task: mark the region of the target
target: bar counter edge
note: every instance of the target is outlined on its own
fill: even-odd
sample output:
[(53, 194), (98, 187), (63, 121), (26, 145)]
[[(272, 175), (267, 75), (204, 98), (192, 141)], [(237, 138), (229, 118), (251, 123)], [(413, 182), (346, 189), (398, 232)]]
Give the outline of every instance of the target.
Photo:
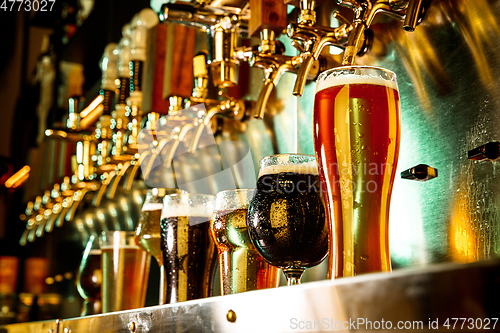
[(78, 318), (16, 324), (0, 326), (0, 333), (88, 333), (92, 332), (107, 333), (185, 332), (322, 332), (403, 330), (410, 332), (470, 332), (482, 330), (500, 331), (500, 281), (500, 258), (467, 264), (436, 264), (423, 268), (399, 269), (390, 273), (378, 273), (334, 280), (317, 281), (296, 286), (262, 290), (185, 302), (172, 305), (164, 305)]

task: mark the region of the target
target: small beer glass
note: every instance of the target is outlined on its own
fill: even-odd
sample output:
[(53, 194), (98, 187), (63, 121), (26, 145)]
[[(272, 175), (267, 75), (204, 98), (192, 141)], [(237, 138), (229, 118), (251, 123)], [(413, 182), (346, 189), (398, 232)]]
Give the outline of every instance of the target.
[(397, 166), (400, 142), (400, 103), (395, 73), (382, 68), (363, 66), (348, 66), (331, 69), (320, 74), (317, 83), (314, 107), (314, 138), (315, 150), (319, 165), (320, 176), (326, 199), (331, 238), (328, 274), (330, 278), (349, 276), (365, 273), (391, 270), (389, 248), (388, 225), (390, 199)]
[(149, 273), (151, 256), (145, 251), (137, 245), (135, 231), (110, 231), (108, 232), (103, 232), (100, 237), (100, 244), (102, 252), (102, 262), (101, 262), (103, 273), (102, 296), (102, 313), (117, 311), (144, 307)]
[(210, 233), (217, 247), (219, 261), (221, 289), (222, 295), (233, 294), (252, 290), (278, 287), (280, 270), (266, 262), (256, 250), (249, 237), (247, 221), (248, 207), (254, 193), (254, 189), (237, 189), (218, 192), (215, 199), (215, 207), (210, 226)]
[(209, 224), (214, 207), (214, 196), (209, 195), (181, 193), (164, 196), (161, 226), (161, 231), (163, 258), (166, 273), (167, 291), (166, 303), (170, 304), (190, 300), (208, 297), (212, 294), (212, 286), (216, 265), (215, 246), (209, 234)]

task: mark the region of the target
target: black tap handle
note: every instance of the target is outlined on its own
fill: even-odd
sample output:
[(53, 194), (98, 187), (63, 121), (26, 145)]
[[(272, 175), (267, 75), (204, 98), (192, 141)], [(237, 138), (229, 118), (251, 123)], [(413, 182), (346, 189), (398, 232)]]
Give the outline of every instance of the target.
[(467, 155), (468, 159), (475, 160), (495, 160), (499, 158), (500, 156), (500, 143), (498, 142), (490, 142), (488, 143), (483, 145), (469, 151), (468, 151)]
[(425, 181), (435, 178), (438, 176), (438, 170), (425, 164), (420, 164), (401, 172), (401, 178), (410, 180)]

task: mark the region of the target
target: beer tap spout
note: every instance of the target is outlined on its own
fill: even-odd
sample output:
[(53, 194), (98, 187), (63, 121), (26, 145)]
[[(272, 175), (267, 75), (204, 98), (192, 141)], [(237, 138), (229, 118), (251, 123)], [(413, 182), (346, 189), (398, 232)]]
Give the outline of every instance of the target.
[[(71, 205), (68, 209), (66, 214), (64, 218), (67, 222), (71, 222), (73, 219), (80, 204), (83, 200), (86, 195), (90, 192), (94, 192), (94, 194), (97, 190), (99, 185), (96, 183), (87, 183), (85, 187), (79, 189), (74, 192), (72, 200)], [(64, 220), (60, 219), (58, 220), (62, 223), (59, 226), (56, 222), (56, 227), (61, 227)]]
[(164, 167), (170, 167), (171, 164), (175, 156), (175, 154), (179, 147), (182, 142), (186, 141), (186, 139), (191, 130), (192, 130), (196, 127), (196, 123), (189, 123), (185, 125), (184, 125), (176, 139), (173, 141), (168, 153), (163, 163)]
[[(189, 148), (189, 152), (194, 152), (198, 148), (200, 140), (205, 129), (211, 125), (213, 119), (215, 115), (225, 118), (234, 120), (243, 121), (247, 116), (247, 108), (243, 100), (236, 100), (228, 96), (225, 96), (226, 99), (222, 101), (217, 105), (210, 108), (202, 122), (198, 126), (195, 134), (190, 144)], [(219, 95), (225, 95), (224, 90), (219, 91)]]
[(122, 167), (117, 168), (117, 170), (113, 178), (111, 179), (109, 187), (106, 194), (106, 198), (113, 199), (115, 195), (122, 178), (124, 177), (129, 169), (132, 165), (132, 161), (128, 161), (119, 165)]
[[(376, 14), (382, 13), (398, 20), (403, 21), (403, 29), (407, 31), (414, 31), (416, 26), (421, 22), (427, 11), (429, 4), (429, 0), (412, 0), (408, 1), (394, 0), (378, 0), (374, 2), (367, 0), (337, 0), (338, 4), (352, 9), (355, 15), (345, 50), (342, 65), (353, 65), (355, 56), (364, 49), (363, 45), (370, 42), (365, 34), (366, 29), (370, 27)], [(404, 8), (407, 11), (403, 12)]]
[(132, 186), (138, 171), (141, 165), (145, 160), (151, 153), (152, 152), (146, 151), (141, 154), (137, 160), (135, 160), (131, 161), (131, 167), (128, 169), (130, 170), (125, 176), (123, 185), (123, 189), (128, 192), (132, 189)]
[(264, 117), (266, 106), (272, 91), (279, 81), (284, 72), (297, 72), (297, 65), (299, 61), (299, 57), (286, 56), (277, 54), (267, 55), (262, 55), (254, 55), (250, 61), (250, 65), (263, 68), (265, 72), (265, 79), (263, 87), (258, 98), (254, 115), (255, 118), (260, 119)]
[(429, 0), (410, 0), (408, 4), (404, 18), (403, 29), (409, 32), (413, 32), (418, 24), (419, 24), (425, 15), (429, 4)]
[[(316, 26), (313, 19), (316, 15), (308, 14), (309, 19), (299, 17), (299, 23), (290, 23), (287, 28), (287, 36), (294, 40), (296, 45), (301, 53), (299, 60), (300, 65), (297, 71), (297, 76), (293, 92), (294, 96), (301, 96), (304, 88), (314, 64), (319, 58), (321, 53), (326, 46), (335, 46), (343, 48), (347, 42), (351, 27), (347, 22), (336, 28)], [(347, 20), (341, 18), (342, 23)], [(311, 8), (308, 12), (314, 12)], [(337, 12), (334, 16), (340, 16)], [(297, 43), (302, 41), (302, 45)]]

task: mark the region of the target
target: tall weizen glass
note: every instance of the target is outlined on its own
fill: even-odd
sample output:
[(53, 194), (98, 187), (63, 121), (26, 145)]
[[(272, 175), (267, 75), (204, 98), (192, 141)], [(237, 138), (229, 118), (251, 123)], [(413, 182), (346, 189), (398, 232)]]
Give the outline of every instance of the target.
[(327, 203), (328, 217), (330, 224), (330, 251), (328, 275), (333, 278), (391, 270), (389, 247), (388, 224), (390, 200), (398, 158), (400, 142), (400, 104), (396, 76), (393, 72), (382, 68), (363, 66), (346, 66), (326, 71), (320, 74), (317, 83), (314, 107), (314, 141), (320, 176)]
[(167, 289), (166, 276), (161, 245), (161, 217), (163, 206), (163, 200), (165, 195), (184, 192), (184, 191), (177, 189), (154, 188), (147, 191), (146, 199), (143, 205), (136, 231), (137, 241), (138, 245), (155, 258), (159, 266), (160, 270), (159, 305), (165, 304), (166, 300)]

